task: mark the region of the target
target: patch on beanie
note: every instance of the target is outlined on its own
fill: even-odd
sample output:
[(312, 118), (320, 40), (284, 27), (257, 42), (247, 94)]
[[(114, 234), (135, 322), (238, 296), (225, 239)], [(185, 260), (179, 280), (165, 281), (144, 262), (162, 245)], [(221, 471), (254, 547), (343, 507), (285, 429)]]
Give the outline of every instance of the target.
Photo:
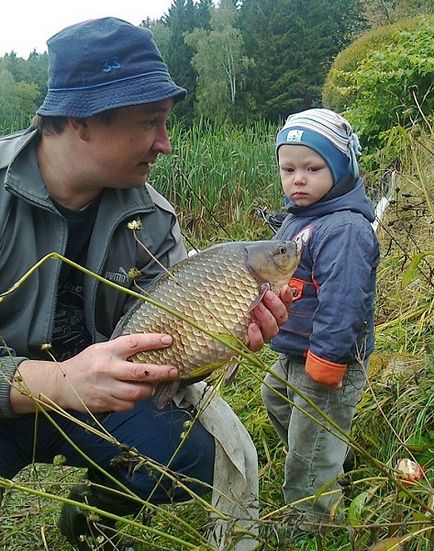
[(301, 142), (304, 132), (305, 131), (297, 129), (293, 129), (288, 131), (286, 139), (287, 142)]

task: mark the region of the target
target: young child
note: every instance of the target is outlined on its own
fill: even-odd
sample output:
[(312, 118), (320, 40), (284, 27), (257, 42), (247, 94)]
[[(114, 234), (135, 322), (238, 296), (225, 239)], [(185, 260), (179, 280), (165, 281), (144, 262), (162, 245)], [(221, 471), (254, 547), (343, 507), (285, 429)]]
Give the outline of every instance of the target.
[[(294, 239), (302, 249), (300, 263), (290, 283), (293, 290), (293, 299), (288, 320), (271, 342), (271, 348), (281, 354), (272, 370), (280, 379), (267, 373), (261, 392), (270, 419), (280, 438), (288, 448), (283, 489), (285, 502), (289, 504), (315, 494), (330, 481), (327, 491), (337, 488), (336, 479), (342, 472), (348, 445), (316, 423), (297, 408), (300, 407), (324, 423), (324, 419), (295, 392), (286, 385), (285, 380), (301, 391), (345, 431), (349, 432), (355, 408), (365, 381), (368, 357), (373, 352), (373, 317), (376, 269), (379, 261), (378, 243), (371, 225), (374, 219), (374, 209), (365, 193), (356, 158), (360, 151), (359, 142), (348, 121), (336, 113), (326, 109), (312, 109), (290, 116), (277, 136), (276, 151), (284, 194), (289, 199), (288, 213), (275, 239)], [(319, 523), (328, 521), (331, 510), (340, 495), (336, 492), (332, 495), (302, 501), (295, 504), (294, 528), (306, 531), (314, 530)]]

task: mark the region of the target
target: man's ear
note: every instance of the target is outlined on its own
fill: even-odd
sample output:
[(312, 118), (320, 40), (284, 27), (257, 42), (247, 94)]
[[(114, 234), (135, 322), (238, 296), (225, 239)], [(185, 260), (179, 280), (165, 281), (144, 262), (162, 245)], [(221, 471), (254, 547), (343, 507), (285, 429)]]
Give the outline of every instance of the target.
[(87, 118), (69, 118), (68, 120), (70, 126), (80, 139), (87, 142), (89, 139), (90, 132)]

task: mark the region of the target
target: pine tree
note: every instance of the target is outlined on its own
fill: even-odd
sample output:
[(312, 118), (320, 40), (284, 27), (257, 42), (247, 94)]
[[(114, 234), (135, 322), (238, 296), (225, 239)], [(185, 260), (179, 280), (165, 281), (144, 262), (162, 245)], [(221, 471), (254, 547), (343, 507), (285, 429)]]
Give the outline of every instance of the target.
[(240, 10), (240, 26), (248, 55), (253, 58), (255, 64), (248, 74), (244, 103), (254, 117), (264, 117), (269, 120), (277, 121), (296, 111), (319, 105), (321, 100), (321, 91), (325, 76), (334, 57), (351, 39), (360, 24), (359, 9), (359, 0), (244, 0)]

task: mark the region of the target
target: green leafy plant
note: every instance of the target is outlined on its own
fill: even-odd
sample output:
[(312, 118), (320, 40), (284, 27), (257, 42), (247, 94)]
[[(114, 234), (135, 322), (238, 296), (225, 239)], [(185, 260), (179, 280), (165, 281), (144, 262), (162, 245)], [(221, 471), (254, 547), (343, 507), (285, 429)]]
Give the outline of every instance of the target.
[(322, 98), (324, 106), (337, 111), (342, 112), (350, 108), (359, 95), (352, 85), (353, 73), (357, 71), (359, 64), (374, 51), (381, 51), (395, 43), (397, 32), (404, 31), (412, 32), (418, 28), (423, 21), (432, 19), (431, 15), (422, 17), (406, 18), (392, 24), (382, 24), (359, 36), (348, 46), (339, 52), (328, 71), (322, 90)]
[(357, 93), (357, 98), (344, 112), (357, 129), (363, 144), (369, 148), (384, 146), (392, 129), (396, 127), (408, 127), (418, 123), (421, 127), (429, 125), (428, 119), (434, 113), (434, 91), (433, 87), (434, 65), (434, 20), (428, 20), (412, 31), (399, 31), (394, 34), (394, 42), (383, 49), (370, 52), (360, 63), (350, 78), (350, 85)]
[[(389, 549), (402, 545), (408, 551), (429, 551), (433, 548), (434, 471), (433, 456), (434, 422), (433, 374), (434, 351), (430, 351), (434, 335), (432, 320), (434, 308), (432, 255), (433, 197), (433, 134), (422, 129), (418, 135), (405, 130), (395, 191), (378, 231), (382, 253), (378, 277), (376, 351), (372, 357), (369, 382), (358, 405), (349, 444), (355, 451), (355, 466), (339, 479), (342, 487), (341, 509), (315, 540), (309, 536), (292, 545), (293, 549), (334, 551)], [(158, 186), (175, 204), (187, 233), (195, 244), (247, 237), (271, 237), (271, 232), (252, 212), (252, 206), (280, 207), (282, 200), (273, 150), (274, 128), (259, 124), (249, 129), (200, 127), (186, 132), (180, 127), (174, 128), (174, 156), (157, 165), (153, 174)], [(285, 451), (268, 419), (259, 395), (259, 386), (266, 369), (275, 361), (275, 354), (266, 347), (253, 363), (244, 358), (236, 380), (223, 388), (219, 379), (214, 382), (251, 434), (258, 451), (260, 480), (260, 551), (285, 551), (290, 548), (282, 542), (290, 508), (283, 501), (281, 492)], [(33, 464), (12, 481), (0, 480), (0, 485), (7, 489), (0, 520), (0, 551), (18, 551), (30, 547), (37, 551), (66, 551), (68, 547), (56, 528), (60, 502), (67, 500), (68, 490), (84, 475), (81, 470), (67, 468), (58, 457), (52, 466)], [(118, 531), (131, 539), (139, 551), (185, 550), (210, 551), (202, 537), (208, 521), (209, 502), (195, 499), (193, 503), (158, 508), (144, 503), (143, 516), (118, 520)], [(404, 486), (395, 465), (403, 456), (423, 466), (425, 475), (416, 485)], [(88, 513), (99, 517), (104, 522), (104, 512), (89, 508)], [(134, 466), (144, 459), (131, 455)], [(374, 180), (377, 174), (367, 173), (368, 178)]]

